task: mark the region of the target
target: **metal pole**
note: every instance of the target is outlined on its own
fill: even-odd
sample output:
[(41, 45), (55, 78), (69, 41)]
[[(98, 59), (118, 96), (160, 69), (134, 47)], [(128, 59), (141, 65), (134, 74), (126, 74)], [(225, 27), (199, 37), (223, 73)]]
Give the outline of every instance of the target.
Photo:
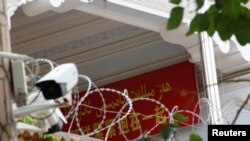
[(222, 118), (220, 101), (219, 94), (217, 79), (217, 76), (215, 64), (214, 50), (213, 43), (212, 39), (209, 37), (207, 33), (203, 32), (204, 33), (200, 33), (200, 37), (201, 53), (202, 64), (205, 82), (205, 91), (210, 102), (212, 103), (210, 109), (211, 120), (211, 124), (222, 124)]
[[(13, 141), (16, 139), (15, 134), (15, 124), (12, 114), (12, 109), (11, 104), (12, 106), (11, 95), (12, 93), (10, 89), (10, 80), (11, 82), (9, 67), (9, 60), (5, 58), (0, 58), (0, 141)], [(0, 51), (4, 51), (9, 52), (11, 51), (10, 44), (10, 39), (7, 19), (6, 4), (7, 0), (0, 0)]]

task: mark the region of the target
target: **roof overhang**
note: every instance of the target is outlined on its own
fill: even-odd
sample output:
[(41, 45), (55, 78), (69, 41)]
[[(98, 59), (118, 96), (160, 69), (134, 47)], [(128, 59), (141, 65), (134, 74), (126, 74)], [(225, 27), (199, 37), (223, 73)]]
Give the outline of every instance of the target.
[[(85, 3), (89, 1), (75, 0), (77, 1), (65, 0), (35, 0), (32, 2), (28, 2), (31, 0), (8, 0), (8, 12), (10, 16), (12, 16), (17, 7), (23, 5), (23, 9), (26, 14), (32, 16), (46, 11), (51, 10), (58, 12), (65, 12), (74, 9), (106, 18), (142, 28), (152, 31), (158, 32), (165, 41), (179, 45), (183, 46), (187, 50), (191, 56), (191, 61), (195, 63), (200, 61), (200, 52), (199, 50), (200, 42), (198, 34), (196, 34), (186, 37), (185, 34), (188, 29), (188, 24), (193, 16), (193, 13), (189, 11), (185, 12), (183, 23), (181, 25), (177, 30), (169, 31), (165, 30), (166, 21), (168, 20), (170, 11), (174, 6), (165, 0), (146, 0), (148, 1), (140, 0), (94, 0), (90, 3)], [(234, 37), (230, 41), (224, 42), (220, 40), (216, 33), (213, 38), (215, 49), (215, 53), (216, 59), (221, 63), (217, 63), (217, 67), (221, 72), (226, 73), (230, 73), (243, 70), (250, 68), (250, 44), (243, 47), (238, 44)]]

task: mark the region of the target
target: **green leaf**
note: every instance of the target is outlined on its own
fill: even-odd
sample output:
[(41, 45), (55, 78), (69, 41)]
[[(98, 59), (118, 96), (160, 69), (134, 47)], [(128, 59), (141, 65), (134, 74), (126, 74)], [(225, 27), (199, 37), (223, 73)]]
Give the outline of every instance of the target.
[(245, 4), (250, 0), (240, 0), (240, 2)]
[(233, 33), (229, 30), (231, 26), (231, 20), (226, 16), (222, 14), (218, 14), (216, 18), (217, 24), (216, 22), (216, 26), (215, 26), (221, 39), (224, 41), (228, 39), (232, 36)]
[(202, 14), (198, 14), (192, 19), (189, 29), (188, 33), (185, 34), (188, 35), (189, 35), (195, 32), (196, 31), (200, 32), (205, 31), (208, 29), (209, 25), (208, 18), (208, 14), (206, 13)]
[(175, 124), (169, 124), (167, 125), (162, 128), (161, 127), (160, 133), (161, 137), (165, 140), (167, 140), (174, 131), (175, 133), (175, 131), (177, 127), (177, 125)]
[(207, 12), (208, 27), (207, 30), (206, 30), (209, 36), (213, 36), (214, 32), (215, 32), (216, 16), (218, 15), (219, 11), (217, 7), (215, 6), (217, 5), (211, 5)]
[(168, 19), (167, 29), (170, 30), (177, 28), (181, 23), (183, 17), (184, 9), (183, 7), (176, 7), (171, 10), (169, 21)]
[(207, 30), (206, 30), (208, 34), (208, 35), (212, 37), (215, 32), (215, 26), (214, 28), (215, 24), (214, 26), (215, 21), (213, 17), (211, 16), (210, 15), (208, 19), (209, 21), (209, 26)]
[(202, 22), (203, 16), (202, 14), (197, 14), (192, 20), (189, 27), (189, 30), (186, 34), (187, 36), (192, 34), (197, 31), (200, 31), (200, 26)]
[(246, 7), (242, 7), (241, 9), (241, 13), (242, 17), (243, 15), (247, 17), (248, 18), (250, 18), (250, 10)]
[(232, 22), (231, 22), (228, 30), (232, 33), (235, 34), (240, 30), (238, 29), (242, 29), (241, 28), (239, 25), (239, 21), (234, 21)]
[(209, 25), (208, 17), (208, 13), (204, 13), (203, 15), (202, 13), (202, 19), (200, 25), (200, 31), (199, 29), (200, 33), (202, 31), (206, 31), (208, 29)]
[(59, 141), (59, 138), (55, 136), (52, 136), (52, 141)]
[(170, 0), (170, 3), (178, 5), (179, 3), (180, 5), (181, 0)]
[(25, 116), (23, 120), (24, 123), (31, 125), (35, 125), (37, 121), (30, 116)]
[(223, 6), (226, 0), (215, 0), (215, 4), (218, 9), (221, 9)]
[(190, 134), (190, 136), (189, 141), (203, 141), (203, 140), (200, 135), (194, 133)]
[(228, 16), (230, 19), (234, 20), (238, 20), (241, 10), (241, 6), (239, 1), (237, 0), (226, 0), (225, 3), (222, 8), (222, 12), (223, 14)]
[(213, 5), (211, 5), (207, 11), (209, 14), (216, 15), (219, 11), (215, 4)]
[(235, 34), (237, 41), (242, 45), (246, 45), (244, 44), (250, 43), (250, 29), (249, 25), (250, 19), (245, 17), (241, 17), (241, 20), (237, 22), (237, 31), (236, 29)]
[(187, 117), (184, 116), (184, 115), (177, 113), (178, 114), (174, 114), (173, 118), (178, 121), (183, 122), (187, 122), (188, 121)]
[(245, 45), (249, 42), (245, 36), (243, 35), (245, 34), (239, 34), (235, 35), (237, 40), (240, 45), (244, 46)]
[(197, 8), (196, 10), (199, 10), (204, 4), (204, 0), (196, 0)]

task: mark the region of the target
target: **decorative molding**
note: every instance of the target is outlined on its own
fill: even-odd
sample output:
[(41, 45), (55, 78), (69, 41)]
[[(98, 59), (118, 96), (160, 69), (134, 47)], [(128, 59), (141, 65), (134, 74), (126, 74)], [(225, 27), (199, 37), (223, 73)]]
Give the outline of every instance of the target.
[[(101, 19), (93, 22), (82, 24), (68, 28), (60, 30), (60, 31), (52, 33), (53, 34), (47, 34), (43, 36), (17, 44), (16, 43), (13, 47), (13, 51), (16, 52), (21, 52), (25, 51), (26, 54), (32, 54), (36, 52), (38, 52), (42, 50), (46, 50), (51, 48), (83, 38), (88, 38), (86, 37), (90, 36), (116, 28), (123, 26), (125, 25), (120, 23), (119, 23), (105, 19)], [(131, 32), (122, 36), (117, 36), (107, 40), (81, 48), (76, 49), (73, 51), (65, 52), (65, 54), (61, 54), (58, 56), (52, 56), (52, 58), (61, 58), (64, 56), (66, 56), (86, 50), (91, 49), (95, 49), (96, 47), (104, 45), (104, 44), (113, 42), (117, 40), (121, 40), (125, 38), (129, 38), (129, 36), (132, 36), (137, 34), (141, 34), (142, 32), (146, 32), (145, 30), (141, 29), (139, 31)]]
[[(93, 80), (96, 85), (99, 86), (100, 86), (108, 84), (121, 80), (145, 73), (158, 69), (172, 65), (188, 60), (189, 56), (186, 54), (187, 55), (183, 55), (175, 57), (171, 59), (162, 59), (162, 60), (155, 63), (148, 64), (137, 68), (132, 69), (117, 73), (106, 76), (101, 78), (95, 79)], [(86, 83), (80, 83), (79, 86), (79, 90), (82, 91), (86, 89), (87, 85)]]
[[(34, 11), (38, 12), (38, 10), (41, 14), (41, 12), (45, 12), (52, 9), (47, 9), (50, 7), (58, 7), (65, 1), (63, 0), (32, 0), (7, 0), (7, 13), (9, 29), (11, 28), (11, 21), (10, 21), (12, 16), (13, 16), (15, 12), (20, 6), (25, 5), (29, 8), (25, 10), (32, 13), (32, 14), (36, 13)], [(46, 4), (46, 6), (41, 5), (43, 4)], [(45, 1), (47, 2), (44, 2)], [(46, 9), (43, 9), (44, 8)]]
[(8, 21), (9, 29), (11, 28), (11, 24), (10, 20), (11, 18), (14, 14), (18, 7), (20, 7), (20, 6), (32, 1), (34, 0), (7, 0), (7, 13)]
[(168, 65), (177, 63), (181, 61), (188, 60), (189, 55), (185, 51), (182, 47), (167, 43), (160, 39), (153, 41), (140, 45), (136, 45), (132, 48), (130, 48), (100, 57), (93, 59), (91, 59), (85, 62), (80, 62), (78, 65), (79, 71), (91, 77), (95, 81), (102, 81), (102, 83), (111, 83), (120, 79), (123, 79), (152, 70), (158, 69)]
[[(240, 46), (234, 37), (233, 39), (227, 42), (224, 42), (219, 39), (218, 35), (215, 34), (213, 38), (214, 44), (217, 69), (218, 69), (223, 73), (230, 73), (237, 72), (237, 71), (245, 69), (250, 68), (250, 45), (246, 45), (245, 47)], [(165, 41), (180, 45), (184, 47), (188, 51), (191, 56), (191, 57), (190, 61), (194, 63), (196, 62), (200, 62), (201, 58), (200, 57), (200, 48), (199, 50), (200, 43), (199, 38), (197, 34), (194, 34), (190, 36), (185, 36), (185, 32), (186, 33), (188, 29), (188, 25), (186, 23), (182, 23), (180, 27), (177, 29), (173, 31), (169, 31), (165, 29), (165, 24), (161, 25), (160, 30), (160, 34)]]
[(32, 54), (31, 56), (35, 58), (46, 58), (60, 54), (67, 52), (70, 50), (78, 49), (79, 48), (83, 48), (84, 46), (88, 46), (95, 43), (101, 42), (106, 40), (111, 39), (117, 36), (121, 36), (130, 32), (135, 32), (139, 30), (139, 28), (133, 26), (125, 25), (123, 26), (99, 33), (83, 38), (66, 43), (52, 48), (40, 51), (37, 52)]
[[(159, 20), (150, 20), (155, 22), (153, 24), (149, 24), (146, 19), (142, 16), (138, 16), (139, 13), (130, 14), (130, 17), (125, 17), (128, 19), (133, 19), (133, 17), (142, 17), (142, 18), (133, 21), (137, 21), (131, 24), (151, 30), (155, 31), (160, 33), (163, 39), (168, 42), (176, 44), (181, 45), (188, 51), (191, 56), (191, 62), (199, 62), (200, 60), (199, 42), (199, 38), (197, 34), (192, 35), (187, 37), (185, 35), (188, 29), (188, 23), (194, 15), (194, 13), (186, 11), (185, 12), (184, 20), (181, 26), (177, 29), (173, 31), (167, 31), (165, 28), (165, 22), (161, 22), (160, 18), (168, 18), (168, 14), (173, 7), (168, 1), (161, 0), (157, 1), (153, 0), (144, 1), (138, 0), (107, 0), (110, 2), (115, 3), (123, 7), (127, 7), (127, 9), (135, 9), (143, 13), (148, 13), (149, 18), (151, 15), (155, 16), (150, 18)], [(250, 44), (245, 47), (240, 46), (233, 38), (230, 42), (224, 42), (220, 40), (216, 33), (213, 38), (214, 43), (215, 47), (215, 55), (219, 55), (216, 58), (224, 61), (219, 64), (218, 63), (217, 67), (221, 72), (226, 73), (230, 73), (238, 71), (242, 69), (250, 68)], [(235, 55), (241, 57), (234, 60), (237, 61), (229, 66), (225, 67), (224, 68), (222, 64), (229, 61), (226, 59), (233, 60)], [(125, 23), (130, 24), (130, 23), (115, 17), (111, 17), (112, 13), (108, 17), (115, 18), (120, 21)], [(140, 23), (142, 19), (146, 21), (147, 24)], [(154, 29), (156, 28), (150, 25), (158, 26), (160, 28), (157, 30)], [(110, 10), (112, 11), (112, 6), (111, 6), (106, 8)], [(127, 15), (121, 12), (117, 12), (120, 14), (124, 14), (125, 16)], [(89, 11), (94, 13), (96, 11)], [(164, 12), (164, 15), (160, 14)], [(232, 51), (236, 51), (233, 54)], [(82, 9), (84, 10), (84, 6)], [(95, 10), (98, 11), (99, 9)]]
[(170, 31), (166, 29), (165, 23), (160, 26), (160, 34), (163, 39), (164, 40), (171, 43), (183, 46), (187, 51), (190, 55), (191, 56), (190, 61), (194, 63), (199, 62), (200, 62), (200, 60), (199, 37), (195, 34), (188, 36), (185, 35), (185, 31), (186, 32), (188, 28), (187, 24), (183, 23), (181, 25), (178, 29)]
[(100, 47), (94, 49), (90, 49), (86, 51), (81, 51), (83, 52), (79, 53), (69, 56), (62, 58), (60, 58), (59, 62), (67, 62), (67, 60), (71, 60), (76, 63), (80, 63), (87, 62), (93, 60), (102, 58), (103, 59), (108, 56), (113, 55), (116, 53), (120, 52), (124, 52), (131, 49), (136, 49), (149, 44), (153, 42), (161, 40), (161, 38), (154, 33), (152, 32), (147, 32), (137, 35), (136, 35), (131, 38), (126, 39), (116, 42), (114, 42), (110, 44), (106, 44)]
[[(94, 60), (102, 60), (106, 59), (111, 56), (113, 56), (120, 53), (129, 52), (129, 50), (136, 50), (144, 47), (150, 45), (155, 47), (155, 46), (159, 41), (163, 42), (160, 37), (157, 33), (150, 32), (146, 32), (146, 33), (137, 34), (129, 38), (127, 38), (114, 42), (106, 44), (100, 47), (98, 47), (94, 49), (84, 50), (86, 49), (84, 48), (88, 46), (83, 47), (80, 48), (80, 51), (76, 50), (71, 50), (67, 52), (76, 52), (69, 55), (58, 54), (60, 55), (64, 57), (59, 58), (54, 56), (58, 56), (58, 55), (50, 56), (50, 58), (51, 58), (60, 64), (60, 63), (64, 63), (69, 61), (72, 62), (76, 63), (77, 65), (84, 64), (89, 64), (93, 63)], [(46, 67), (41, 67), (41, 70), (43, 70), (46, 72), (48, 71)]]
[(64, 2), (64, 0), (35, 0), (34, 2), (26, 4), (27, 5), (22, 6), (22, 8), (25, 14), (29, 16), (34, 16), (50, 10), (52, 10), (56, 8), (59, 8)]
[(12, 35), (13, 45), (14, 45), (44, 36), (45, 35), (47, 36), (53, 33), (58, 32), (81, 25), (101, 19), (100, 17), (95, 16), (77, 11), (72, 11), (65, 13), (61, 14), (57, 14), (53, 16), (49, 17), (38, 22), (33, 22), (20, 27), (18, 27), (14, 30), (12, 30)]
[(250, 45), (248, 44), (244, 45), (246, 46), (241, 46), (236, 39), (234, 35), (232, 39), (232, 40), (235, 44), (235, 45), (241, 54), (244, 59), (250, 63)]
[[(125, 3), (133, 4), (129, 6), (121, 3), (119, 5), (111, 3), (111, 1), (115, 3), (124, 2), (124, 0), (109, 0), (105, 8), (104, 1), (94, 1), (90, 4), (83, 4), (75, 9), (98, 15), (125, 23), (134, 25), (139, 27), (148, 29), (154, 31), (159, 32), (162, 37), (165, 41), (183, 46), (189, 53), (191, 57), (192, 62), (200, 62), (199, 51), (199, 38), (197, 34), (187, 37), (185, 37), (185, 32), (187, 31), (188, 27), (187, 21), (184, 21), (179, 29), (172, 31), (166, 31), (165, 26), (165, 22), (168, 17), (167, 14), (164, 16), (155, 14), (151, 11), (158, 10), (158, 11), (165, 10), (169, 10), (173, 7), (168, 2), (161, 0), (157, 3), (153, 0), (146, 1), (132, 0), (126, 0)], [(225, 43), (220, 40), (216, 34), (213, 38), (216, 49), (215, 55), (220, 63), (221, 64), (217, 64), (217, 68), (223, 73), (232, 73), (238, 71), (242, 69), (250, 68), (250, 46), (242, 47), (233, 39), (229, 42)], [(49, 24), (43, 27), (36, 27), (37, 31), (33, 29), (25, 33), (20, 32), (14, 37), (16, 41), (25, 41), (33, 35), (38, 32), (42, 32), (46, 33), (45, 29), (49, 29), (54, 24)], [(45, 48), (44, 52), (36, 54), (38, 56), (48, 56), (50, 51), (59, 51), (63, 52), (71, 48), (58, 45), (57, 49), (51, 50)], [(132, 5), (136, 5), (147, 9), (146, 11), (140, 10), (136, 10)], [(190, 20), (193, 14), (191, 13), (186, 13), (189, 15), (185, 17)], [(10, 1), (17, 2), (27, 2), (28, 0), (19, 1), (15, 0)], [(68, 1), (64, 3), (69, 6), (70, 2)], [(72, 44), (77, 44), (73, 42), (69, 42)], [(61, 31), (63, 29), (57, 28)], [(234, 60), (231, 62), (227, 60)], [(128, 14), (127, 12), (131, 12)], [(169, 11), (166, 12), (169, 13)]]

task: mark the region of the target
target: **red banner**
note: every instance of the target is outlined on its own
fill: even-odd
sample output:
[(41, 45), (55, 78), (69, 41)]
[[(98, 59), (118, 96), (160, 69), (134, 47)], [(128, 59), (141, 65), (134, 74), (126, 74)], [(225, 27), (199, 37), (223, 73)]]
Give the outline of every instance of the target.
[[(104, 88), (109, 88), (116, 89), (120, 91), (128, 90), (128, 94), (131, 99), (141, 97), (154, 99), (161, 102), (163, 104), (171, 111), (174, 106), (178, 106), (178, 109), (183, 109), (193, 111), (197, 102), (197, 92), (194, 65), (188, 62), (184, 62), (179, 64), (174, 65), (154, 71), (130, 78), (101, 87)], [(128, 117), (121, 121), (121, 127), (128, 139), (133, 139), (148, 131), (157, 124), (164, 122), (164, 124), (168, 124), (168, 115), (161, 106), (149, 101), (139, 101), (133, 103), (133, 107), (136, 114), (130, 114)], [(93, 93), (84, 101), (78, 113), (79, 122), (84, 133), (86, 134), (97, 128), (102, 118), (103, 114), (101, 110), (102, 106), (102, 101), (98, 93)], [(107, 113), (107, 117), (104, 123), (103, 127), (108, 126), (113, 120), (116, 117), (117, 113), (126, 102), (125, 98), (114, 93), (108, 92), (103, 92), (106, 101)], [(109, 136), (109, 140), (114, 141), (120, 141), (124, 140), (117, 123), (111, 130)], [(105, 130), (93, 136), (104, 140), (107, 130)], [(184, 115), (188, 120), (186, 124), (191, 124), (193, 115), (192, 114), (184, 113)], [(79, 132), (75, 121), (70, 131), (79, 134)], [(163, 125), (163, 123), (151, 132), (151, 135), (159, 133), (160, 129)], [(67, 132), (73, 116), (72, 114), (68, 121), (70, 123), (64, 126), (63, 130)], [(67, 113), (69, 109), (62, 109), (63, 113)], [(125, 113), (128, 109), (128, 106), (123, 112)], [(196, 113), (199, 113), (197, 109)], [(137, 116), (139, 120), (138, 123)]]

